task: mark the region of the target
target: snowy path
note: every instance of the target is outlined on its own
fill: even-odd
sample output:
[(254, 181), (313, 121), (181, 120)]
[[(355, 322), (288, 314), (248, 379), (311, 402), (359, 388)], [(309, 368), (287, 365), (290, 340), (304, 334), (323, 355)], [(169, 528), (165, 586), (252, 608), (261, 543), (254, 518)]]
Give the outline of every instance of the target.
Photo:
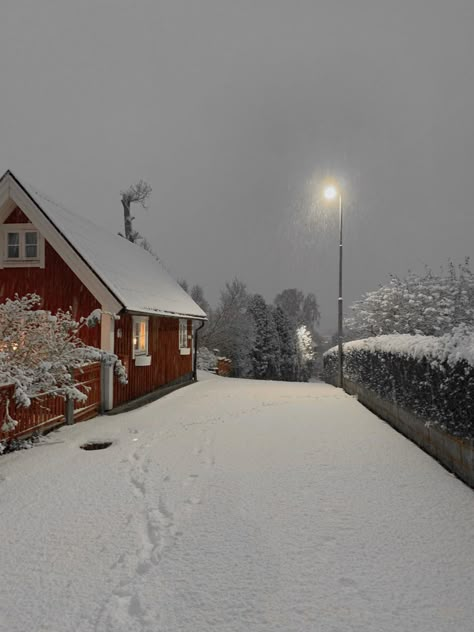
[[(210, 378), (132, 413), (100, 419), (50, 434), (45, 444), (0, 458), (0, 632), (280, 632), (416, 632), (471, 632), (474, 628), (474, 493), (439, 465), (348, 396), (325, 384), (290, 384)], [(92, 439), (114, 439), (114, 445), (105, 451), (85, 452), (78, 445)]]

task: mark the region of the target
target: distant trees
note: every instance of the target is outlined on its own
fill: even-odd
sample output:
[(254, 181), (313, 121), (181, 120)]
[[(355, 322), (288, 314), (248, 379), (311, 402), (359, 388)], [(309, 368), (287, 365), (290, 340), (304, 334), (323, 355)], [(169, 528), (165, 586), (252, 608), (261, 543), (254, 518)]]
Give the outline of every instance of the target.
[(319, 307), (315, 295), (312, 293), (305, 295), (302, 291), (295, 288), (286, 289), (276, 296), (274, 302), (276, 306), (281, 308), (296, 328), (301, 325), (305, 325), (313, 334), (319, 322), (320, 316)]
[(216, 310), (208, 309), (209, 322), (203, 330), (201, 338), (202, 344), (212, 350), (218, 349), (219, 353), (228, 357), (232, 360), (234, 374), (239, 377), (249, 377), (252, 373), (252, 367), (250, 357), (250, 353), (254, 340), (255, 333), (253, 321), (248, 311), (249, 297), (245, 284), (235, 278), (232, 282), (226, 284), (221, 294)]
[(456, 266), (450, 261), (446, 269), (435, 275), (429, 267), (420, 275), (411, 272), (404, 278), (392, 276), (389, 283), (365, 295), (351, 307), (352, 315), (346, 322), (346, 328), (350, 333), (352, 338), (361, 338), (393, 333), (408, 334), (419, 334), (440, 336), (451, 331), (455, 327), (461, 324), (474, 325), (474, 275), (470, 268), (470, 262), (467, 258), (463, 264)]
[(289, 290), (281, 293), (275, 305), (267, 304), (261, 294), (249, 294), (245, 285), (237, 279), (225, 285), (216, 310), (211, 309), (206, 302), (207, 310), (203, 306), (204, 296), (196, 291), (193, 297), (208, 314), (209, 321), (202, 331), (201, 344), (209, 350), (218, 350), (219, 354), (229, 357), (232, 361), (234, 376), (293, 381), (309, 379), (314, 367), (314, 336), (305, 321), (313, 326), (320, 315), (314, 295), (310, 294), (306, 296), (298, 290)]
[(191, 297), (197, 304), (206, 314), (210, 312), (210, 306), (208, 302), (205, 298), (203, 288), (198, 284), (192, 286), (189, 293)]

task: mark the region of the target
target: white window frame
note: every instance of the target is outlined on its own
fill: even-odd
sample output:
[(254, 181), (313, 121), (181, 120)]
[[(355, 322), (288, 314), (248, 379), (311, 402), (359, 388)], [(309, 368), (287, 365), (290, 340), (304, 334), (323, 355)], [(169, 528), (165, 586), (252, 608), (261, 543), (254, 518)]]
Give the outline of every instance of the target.
[(188, 319), (179, 319), (179, 349), (182, 350), (188, 349)]
[[(149, 340), (149, 318), (144, 316), (132, 316), (132, 338), (131, 342), (132, 346), (132, 358), (134, 359), (141, 356), (148, 356)], [(137, 323), (145, 323), (145, 350), (136, 350), (134, 342), (135, 336), (135, 328)]]
[[(5, 224), (1, 225), (1, 231), (2, 233), (0, 242), (1, 246), (0, 267), (36, 267), (45, 268), (45, 254), (44, 240), (40, 232), (31, 223), (24, 223), (22, 224)], [(17, 258), (8, 258), (8, 233), (19, 233), (19, 240), (20, 256)], [(26, 257), (25, 253), (26, 249), (26, 233), (37, 233), (37, 256), (34, 258), (30, 257)]]

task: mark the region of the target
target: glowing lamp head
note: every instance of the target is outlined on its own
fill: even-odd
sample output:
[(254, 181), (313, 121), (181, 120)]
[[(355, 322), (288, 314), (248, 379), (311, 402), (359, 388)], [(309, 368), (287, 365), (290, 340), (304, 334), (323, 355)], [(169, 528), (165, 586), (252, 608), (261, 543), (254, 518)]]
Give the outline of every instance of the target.
[(338, 192), (335, 186), (329, 185), (331, 186), (327, 186), (324, 190), (324, 195), (325, 199), (330, 201), (335, 199), (338, 195)]

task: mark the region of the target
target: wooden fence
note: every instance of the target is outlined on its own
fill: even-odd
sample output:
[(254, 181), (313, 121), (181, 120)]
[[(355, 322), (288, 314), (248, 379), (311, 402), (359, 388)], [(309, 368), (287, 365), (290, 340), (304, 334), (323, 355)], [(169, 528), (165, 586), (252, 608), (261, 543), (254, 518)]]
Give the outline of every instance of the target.
[[(46, 394), (32, 397), (30, 407), (21, 407), (15, 405), (13, 385), (2, 385), (0, 389), (0, 441), (6, 441), (16, 438), (28, 436), (34, 432), (42, 432), (65, 422), (67, 404), (64, 398)], [(101, 363), (95, 363), (74, 371), (79, 389), (87, 394), (87, 400), (83, 402), (74, 402), (73, 413), (74, 421), (83, 421), (97, 415), (100, 409), (101, 397)], [(7, 402), (9, 402), (9, 415), (18, 422), (14, 429), (6, 432), (1, 429), (5, 417)]]

